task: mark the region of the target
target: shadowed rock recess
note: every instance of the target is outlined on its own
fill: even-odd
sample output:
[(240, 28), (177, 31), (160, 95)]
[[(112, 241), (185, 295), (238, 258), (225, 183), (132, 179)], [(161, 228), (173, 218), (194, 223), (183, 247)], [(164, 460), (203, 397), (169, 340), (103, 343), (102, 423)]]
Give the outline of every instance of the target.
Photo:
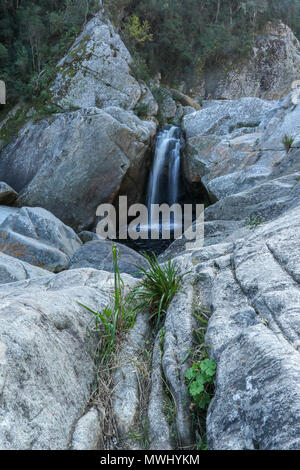
[[(280, 23), (275, 30), (271, 25), (257, 38), (256, 55), (229, 73), (211, 94), (213, 98), (200, 104), (170, 85), (158, 106), (149, 87), (133, 75), (133, 59), (113, 26), (101, 9), (89, 22), (58, 66), (51, 88), (51, 99), (61, 111), (39, 120), (30, 118), (0, 153), (0, 449), (146, 450), (198, 449), (207, 434), (207, 447), (212, 450), (300, 450), (300, 108), (289, 89), (295, 77), (291, 63), (300, 78), (300, 46), (290, 29)], [(117, 337), (117, 346), (105, 371), (99, 367), (104, 335), (103, 328), (95, 334), (95, 316), (83, 306), (100, 313), (116, 305), (114, 264), (111, 241), (100, 240), (94, 231), (98, 204), (116, 201), (119, 194), (129, 195), (129, 203), (145, 202), (153, 140), (158, 126), (157, 115), (182, 127), (186, 142), (181, 154), (182, 179), (189, 195), (206, 193), (211, 203), (205, 210), (204, 246), (186, 250), (184, 235), (159, 256), (161, 266), (171, 257), (184, 277), (159, 327), (155, 329), (149, 318), (155, 302), (150, 298), (147, 308), (137, 311), (135, 323)], [(185, 376), (196, 356), (195, 334), (199, 328), (198, 314), (203, 311), (209, 320), (205, 339), (209, 356), (217, 365), (213, 396), (206, 416), (202, 416), (207, 429), (195, 429), (195, 404), (189, 394)], [(136, 266), (149, 267), (148, 260), (125, 245), (117, 245), (120, 256), (118, 263), (125, 295), (138, 285), (142, 274)], [(267, 59), (275, 43), (274, 67)], [(270, 87), (257, 87), (271, 77)], [(109, 366), (113, 372), (107, 380)]]

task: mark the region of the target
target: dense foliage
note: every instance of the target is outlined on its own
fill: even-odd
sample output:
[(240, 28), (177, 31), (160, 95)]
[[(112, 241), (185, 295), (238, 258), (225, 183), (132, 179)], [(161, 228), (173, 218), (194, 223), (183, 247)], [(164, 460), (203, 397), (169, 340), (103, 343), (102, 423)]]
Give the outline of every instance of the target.
[[(161, 72), (163, 77), (168, 81), (199, 78), (207, 66), (220, 65), (229, 57), (234, 60), (245, 56), (251, 49), (255, 36), (268, 21), (276, 21), (281, 20), (292, 28), (300, 36), (300, 0), (105, 0), (104, 3), (111, 12), (114, 22), (123, 32), (131, 49), (138, 51), (140, 65), (146, 63), (151, 73)], [(129, 34), (128, 23), (132, 25), (132, 18), (138, 18), (141, 26), (145, 24), (150, 26), (148, 32), (154, 36), (148, 41), (140, 42), (135, 39), (143, 34), (138, 32), (136, 19), (135, 20), (136, 29)], [(141, 71), (145, 75), (144, 67)]]
[(56, 63), (66, 51), (90, 15), (98, 7), (98, 1), (94, 0), (0, 0), (0, 78), (6, 82), (9, 102), (22, 98), (27, 99), (33, 96), (39, 96), (43, 90), (45, 91), (54, 73)]
[[(146, 79), (161, 71), (164, 80), (174, 83), (181, 80), (192, 81), (200, 77), (207, 66), (221, 65), (229, 57), (235, 59), (245, 56), (251, 49), (255, 35), (267, 21), (280, 19), (291, 27), (300, 36), (300, 0), (102, 0), (131, 51), (135, 60), (135, 71), (141, 78)], [(55, 71), (55, 64), (61, 58), (92, 13), (98, 9), (99, 0), (0, 0), (0, 78), (7, 83), (9, 103), (23, 98), (28, 99), (45, 95)]]

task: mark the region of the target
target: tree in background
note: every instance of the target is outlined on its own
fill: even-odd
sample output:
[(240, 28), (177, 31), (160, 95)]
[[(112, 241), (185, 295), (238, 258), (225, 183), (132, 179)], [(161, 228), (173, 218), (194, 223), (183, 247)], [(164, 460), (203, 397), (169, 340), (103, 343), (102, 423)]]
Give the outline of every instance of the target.
[[(300, 36), (300, 0), (119, 0), (104, 0), (104, 4), (112, 14), (112, 18), (120, 31), (124, 33), (124, 38), (135, 57), (138, 52), (140, 62), (147, 64), (151, 75), (160, 72), (166, 81), (173, 84), (183, 79), (186, 81), (198, 79), (207, 67), (222, 66), (229, 58), (234, 61), (244, 57), (251, 52), (255, 37), (268, 21), (282, 21), (290, 26), (296, 34)], [(142, 48), (128, 40), (128, 21), (133, 18), (140, 25), (147, 21), (153, 38)], [(121, 4), (120, 10), (116, 7)]]
[(28, 99), (40, 96), (43, 91), (45, 96), (49, 83), (55, 72), (55, 65), (64, 54), (92, 13), (98, 9), (98, 0), (0, 0), (0, 76), (7, 84), (9, 102), (17, 101), (21, 98)]
[[(183, 80), (188, 83), (199, 79), (207, 67), (222, 66), (229, 58), (234, 61), (246, 57), (252, 48), (255, 37), (268, 21), (282, 21), (287, 24), (300, 36), (300, 0), (103, 0), (104, 5), (110, 13), (114, 24), (122, 35), (133, 55), (138, 75), (145, 80), (159, 71), (167, 83), (175, 85)], [(46, 98), (49, 85), (55, 73), (55, 65), (65, 53), (90, 17), (99, 7), (99, 0), (0, 0), (0, 78), (6, 82), (8, 91), (8, 100), (11, 104), (19, 99)]]

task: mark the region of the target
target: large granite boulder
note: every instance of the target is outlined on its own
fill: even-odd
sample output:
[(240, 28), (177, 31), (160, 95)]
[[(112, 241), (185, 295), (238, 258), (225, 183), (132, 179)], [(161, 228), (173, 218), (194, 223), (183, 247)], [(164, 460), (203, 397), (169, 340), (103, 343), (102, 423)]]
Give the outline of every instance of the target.
[[(78, 303), (82, 303), (93, 309), (104, 309), (112, 300), (114, 281), (112, 274), (91, 269), (69, 271), (55, 275), (49, 274), (43, 277), (0, 286), (0, 450), (65, 450), (71, 447), (83, 449), (96, 449), (100, 422), (91, 416), (92, 420), (85, 418), (83, 423), (81, 418), (85, 413), (91, 397), (91, 388), (95, 378), (95, 367), (94, 358), (97, 342), (87, 336), (87, 326), (93, 327), (94, 317)], [(130, 276), (123, 275), (125, 286), (130, 286), (134, 282)]]
[(11, 211), (0, 224), (0, 252), (4, 253), (20, 260), (53, 272), (58, 272), (69, 268), (71, 256), (81, 247), (82, 242), (72, 229), (64, 224), (58, 219), (45, 209), (24, 207), (24, 208)]
[(148, 98), (152, 113), (158, 110), (154, 99), (149, 90), (144, 84), (140, 84), (133, 75), (131, 69), (132, 57), (109, 20), (105, 16), (100, 10), (89, 23), (88, 22), (80, 36), (76, 40), (67, 54), (59, 63), (57, 67), (57, 75), (52, 88), (52, 100), (67, 109), (71, 106), (86, 108), (95, 106), (101, 108), (109, 106), (116, 106), (126, 109), (134, 109), (139, 101)]
[[(300, 45), (298, 40), (289, 27), (282, 23), (268, 23), (263, 30), (256, 38), (253, 50), (245, 60), (233, 62), (230, 58), (223, 69), (215, 67), (205, 71), (204, 90), (201, 90), (202, 95), (209, 99), (237, 99), (250, 96), (273, 100), (281, 98), (291, 91), (292, 84), (295, 80), (299, 80), (300, 68)], [(195, 88), (194, 92), (197, 97), (197, 90)]]
[(190, 139), (200, 135), (207, 136), (213, 135), (218, 136), (222, 136), (230, 134), (234, 130), (245, 127), (245, 128), (258, 127), (261, 123), (276, 106), (278, 102), (269, 102), (256, 98), (243, 98), (239, 100), (225, 100), (206, 102), (202, 110), (196, 111), (185, 116), (183, 126), (186, 133), (186, 137)]
[(155, 125), (151, 122), (142, 121), (131, 112), (114, 107), (104, 109), (92, 108), (57, 115), (51, 118), (42, 120), (36, 123), (28, 123), (20, 132), (17, 138), (2, 151), (0, 162), (0, 177), (20, 192), (18, 206), (40, 206), (49, 210), (67, 224), (79, 230), (87, 228), (93, 224), (98, 205), (104, 202), (113, 202), (122, 185), (126, 185), (126, 193), (136, 202), (142, 198), (147, 171), (146, 163), (150, 141), (155, 132)]
[[(71, 259), (70, 269), (86, 268), (88, 267), (109, 272), (113, 272), (114, 270), (112, 250), (112, 242), (108, 240), (102, 240), (97, 240), (85, 243), (82, 247), (77, 250)], [(141, 255), (127, 246), (120, 244), (115, 244), (118, 249), (120, 257), (118, 265), (119, 267), (120, 273), (126, 273), (136, 277), (140, 277), (138, 265), (147, 269), (148, 264), (145, 258)]]
[(184, 155), (183, 163), (185, 176), (188, 184), (201, 183), (205, 186), (213, 201), (251, 188), (271, 177), (288, 158), (290, 151), (284, 144), (285, 136), (292, 139), (292, 147), (299, 148), (300, 134), (300, 129), (297, 123), (300, 116), (300, 107), (294, 103), (294, 92), (282, 100), (271, 102), (261, 100), (257, 98), (244, 98), (232, 101), (215, 101), (205, 106), (203, 110), (185, 117), (183, 126), (187, 137), (187, 144)]

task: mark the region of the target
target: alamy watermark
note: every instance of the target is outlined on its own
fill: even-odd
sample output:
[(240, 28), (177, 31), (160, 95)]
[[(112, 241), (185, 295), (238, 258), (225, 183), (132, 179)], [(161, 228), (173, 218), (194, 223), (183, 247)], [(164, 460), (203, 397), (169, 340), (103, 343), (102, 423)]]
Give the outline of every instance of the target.
[(200, 204), (195, 205), (189, 204), (182, 205), (176, 203), (171, 206), (167, 204), (152, 204), (150, 211), (144, 204), (134, 204), (128, 207), (128, 200), (127, 196), (120, 196), (118, 210), (111, 204), (103, 204), (98, 207), (96, 214), (99, 219), (96, 231), (99, 237), (103, 239), (120, 240), (175, 240), (184, 238), (186, 249), (193, 249), (202, 248), (204, 241), (204, 205)]

